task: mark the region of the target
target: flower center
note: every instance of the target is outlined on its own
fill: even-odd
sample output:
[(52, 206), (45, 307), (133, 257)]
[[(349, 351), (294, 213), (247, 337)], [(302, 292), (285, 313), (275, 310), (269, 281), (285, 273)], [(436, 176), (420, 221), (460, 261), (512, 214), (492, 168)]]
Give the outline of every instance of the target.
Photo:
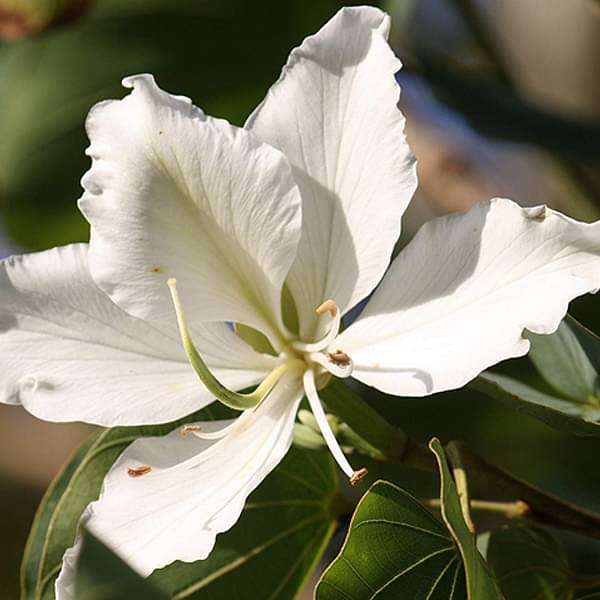
[[(296, 370), (301, 374), (305, 393), (328, 447), (340, 467), (349, 478), (353, 486), (366, 475), (366, 469), (355, 470), (350, 466), (333, 433), (322, 407), (318, 394), (316, 381), (323, 376), (349, 377), (352, 372), (353, 363), (350, 357), (340, 349), (331, 349), (339, 333), (341, 318), (339, 308), (333, 300), (328, 300), (315, 309), (318, 315), (328, 313), (333, 318), (328, 332), (322, 339), (309, 343), (298, 340), (291, 342), (287, 350), (280, 354), (282, 362), (270, 372), (252, 393), (243, 394), (230, 390), (215, 378), (196, 349), (191, 338), (174, 278), (168, 279), (168, 283), (174, 306), (182, 342), (190, 363), (205, 386), (219, 401), (233, 409), (242, 410), (252, 409), (264, 400), (286, 372)], [(216, 432), (206, 433), (193, 426), (184, 428), (182, 433), (208, 439), (217, 439), (225, 437), (234, 427), (234, 423)], [(144, 472), (128, 472), (131, 476), (144, 474)]]
[(338, 306), (332, 299), (328, 299), (314, 310), (319, 315), (327, 313), (332, 317), (332, 322), (326, 335), (318, 341), (309, 343), (297, 340), (292, 342), (291, 346), (296, 352), (300, 353), (302, 357), (309, 366), (317, 364), (326, 371), (339, 378), (345, 378), (351, 375), (353, 368), (352, 358), (340, 349), (335, 347), (334, 343), (339, 333), (341, 322), (341, 314)]

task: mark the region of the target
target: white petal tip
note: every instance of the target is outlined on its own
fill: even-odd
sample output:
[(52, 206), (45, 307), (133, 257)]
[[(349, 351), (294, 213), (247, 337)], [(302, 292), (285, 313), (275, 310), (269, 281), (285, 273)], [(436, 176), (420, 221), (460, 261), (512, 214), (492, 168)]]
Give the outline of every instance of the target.
[(123, 78), (121, 82), (122, 86), (126, 88), (131, 89), (135, 88), (137, 84), (148, 85), (152, 87), (156, 87), (155, 77), (152, 74), (144, 73), (130, 76)]
[(528, 208), (524, 208), (522, 209), (526, 218), (530, 220), (539, 221), (544, 221), (546, 217), (547, 213), (547, 208), (544, 204), (539, 206)]

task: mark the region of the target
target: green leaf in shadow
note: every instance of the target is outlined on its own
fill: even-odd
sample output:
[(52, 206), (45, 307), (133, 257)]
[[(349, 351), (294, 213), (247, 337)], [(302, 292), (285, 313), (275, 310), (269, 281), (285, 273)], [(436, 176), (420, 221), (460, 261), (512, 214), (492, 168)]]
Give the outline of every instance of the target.
[(487, 555), (488, 562), (494, 571), (505, 596), (510, 600), (530, 600), (536, 598), (547, 600), (570, 600), (573, 596), (571, 569), (562, 545), (547, 531), (539, 528), (516, 527), (498, 530), (492, 533), (489, 540)]
[(574, 402), (539, 390), (528, 384), (508, 376), (486, 371), (469, 384), (469, 388), (479, 391), (505, 404), (511, 408), (524, 413), (545, 423), (555, 429), (571, 434), (583, 436), (600, 436), (600, 409), (596, 407)]
[(532, 342), (529, 356), (542, 379), (536, 385), (501, 374), (489, 371), (484, 372), (469, 384), (470, 388), (479, 391), (504, 403), (512, 408), (527, 414), (560, 431), (583, 436), (600, 436), (600, 399), (598, 386), (600, 365), (600, 338), (573, 318), (567, 315), (555, 333), (548, 335), (539, 335), (526, 332), (525, 336)]
[(167, 600), (168, 597), (139, 575), (89, 532), (85, 532), (75, 580), (76, 596), (78, 600), (128, 600), (134, 598), (143, 598), (147, 600)]
[(555, 333), (548, 335), (539, 335), (528, 332), (524, 335), (532, 342), (529, 357), (544, 380), (563, 398), (570, 399), (575, 402), (600, 408), (600, 400), (597, 395), (598, 375), (598, 369), (600, 365), (600, 338), (586, 328), (572, 317), (567, 315)]
[(508, 600), (574, 600), (591, 600), (600, 598), (600, 575), (579, 575), (574, 571), (561, 542), (548, 530), (538, 527), (518, 526), (495, 531), (490, 535), (487, 554), (488, 562), (496, 575), (503, 592)]

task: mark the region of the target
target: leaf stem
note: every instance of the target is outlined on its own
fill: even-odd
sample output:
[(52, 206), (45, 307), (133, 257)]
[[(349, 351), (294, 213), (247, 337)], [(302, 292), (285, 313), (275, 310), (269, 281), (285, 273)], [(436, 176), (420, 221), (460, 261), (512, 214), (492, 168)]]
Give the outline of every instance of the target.
[(474, 524), (471, 518), (470, 511), (471, 504), (469, 499), (468, 482), (466, 472), (462, 462), (460, 447), (455, 442), (451, 442), (446, 447), (446, 453), (452, 470), (463, 515), (466, 525), (470, 532), (474, 534), (476, 532)]
[[(509, 519), (517, 519), (526, 517), (530, 511), (529, 506), (524, 502), (520, 500), (508, 502), (503, 502), (473, 499), (470, 502), (470, 511), (478, 511), (498, 513)], [(441, 504), (441, 500), (437, 499), (428, 499), (424, 501), (424, 504), (432, 508), (440, 508)]]

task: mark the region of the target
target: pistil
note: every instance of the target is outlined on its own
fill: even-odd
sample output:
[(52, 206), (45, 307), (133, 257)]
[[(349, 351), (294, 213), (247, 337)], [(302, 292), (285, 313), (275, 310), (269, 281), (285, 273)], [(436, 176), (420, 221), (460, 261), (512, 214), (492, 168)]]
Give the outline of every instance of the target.
[(285, 372), (292, 369), (304, 366), (304, 362), (299, 359), (291, 359), (273, 369), (255, 390), (251, 393), (243, 394), (230, 390), (215, 378), (193, 344), (176, 285), (176, 280), (172, 278), (167, 281), (175, 309), (180, 336), (189, 361), (201, 381), (212, 394), (223, 404), (235, 410), (245, 410), (257, 406), (270, 392)]

